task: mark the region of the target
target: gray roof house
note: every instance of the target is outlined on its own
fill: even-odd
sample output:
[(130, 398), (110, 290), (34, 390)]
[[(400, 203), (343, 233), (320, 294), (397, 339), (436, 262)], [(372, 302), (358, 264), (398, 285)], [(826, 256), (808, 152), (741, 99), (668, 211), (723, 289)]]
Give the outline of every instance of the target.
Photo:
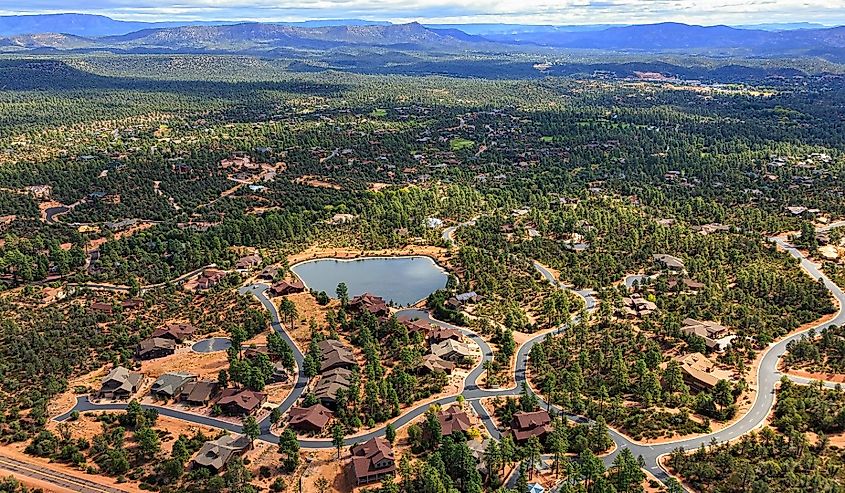
[(219, 471), (225, 468), (228, 462), (233, 458), (244, 453), (250, 446), (250, 439), (244, 435), (238, 434), (231, 435), (227, 434), (213, 440), (205, 442), (193, 460), (194, 465), (209, 468), (215, 471)]
[(124, 367), (119, 366), (114, 368), (103, 378), (99, 396), (105, 398), (119, 399), (126, 398), (135, 393), (138, 389), (139, 385), (143, 379), (143, 374), (131, 371)]
[(160, 376), (153, 384), (151, 390), (151, 394), (157, 398), (164, 400), (170, 400), (181, 394), (186, 385), (197, 380), (196, 376), (191, 374), (174, 372), (175, 373), (166, 373)]

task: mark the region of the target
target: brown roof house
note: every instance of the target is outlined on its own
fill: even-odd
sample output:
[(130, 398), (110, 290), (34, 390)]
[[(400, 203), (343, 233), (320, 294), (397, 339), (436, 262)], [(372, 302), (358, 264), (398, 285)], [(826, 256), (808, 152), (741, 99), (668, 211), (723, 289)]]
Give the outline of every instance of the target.
[(267, 266), (256, 276), (260, 279), (270, 281), (274, 280), (278, 274), (279, 270), (277, 267), (271, 266)]
[(733, 373), (719, 368), (715, 362), (700, 353), (692, 353), (677, 359), (683, 372), (684, 381), (691, 388), (698, 390), (708, 390), (714, 388), (720, 380), (726, 380), (731, 381), (733, 378)]
[(194, 466), (207, 468), (217, 472), (221, 471), (234, 457), (242, 455), (251, 447), (251, 440), (247, 436), (239, 434), (230, 435), (230, 433), (213, 440), (205, 442), (196, 455), (193, 460)]
[(381, 480), (390, 475), (394, 474), (396, 470), (394, 455), (390, 444), (384, 439), (380, 437), (375, 437), (362, 444), (358, 444), (351, 447), (352, 460), (349, 469), (351, 478), (354, 480), (356, 485), (362, 485)]
[(298, 430), (318, 433), (322, 431), (331, 419), (334, 414), (327, 408), (320, 404), (316, 404), (307, 408), (297, 407), (291, 408), (289, 412), (290, 419), (289, 426)]
[(151, 390), (151, 394), (155, 397), (162, 400), (170, 400), (180, 395), (186, 385), (196, 381), (197, 377), (194, 375), (186, 373), (173, 372), (161, 375), (153, 384)]
[(176, 323), (157, 328), (152, 334), (151, 337), (169, 339), (181, 343), (191, 338), (197, 329), (192, 325), (188, 323)]
[(517, 442), (523, 442), (534, 435), (540, 438), (553, 431), (551, 423), (551, 418), (547, 411), (541, 410), (533, 412), (518, 412), (513, 415), (513, 419), (511, 425), (514, 438)]
[(257, 268), (261, 264), (262, 260), (261, 256), (256, 254), (252, 254), (241, 258), (235, 263), (235, 268), (240, 271), (248, 271)]
[(224, 414), (235, 416), (238, 415), (250, 415), (257, 411), (267, 401), (267, 394), (244, 389), (235, 389), (231, 388), (223, 390), (216, 403), (220, 407)]
[(213, 269), (205, 269), (196, 281), (196, 290), (206, 290), (218, 285), (227, 273), (224, 271)]
[(457, 432), (466, 433), (472, 426), (472, 425), (469, 415), (458, 406), (453, 406), (448, 409), (437, 413), (437, 418), (440, 424), (442, 436), (448, 436)]
[(90, 309), (95, 312), (100, 313), (108, 314), (109, 315), (113, 314), (113, 306), (107, 303), (95, 302), (90, 305)]
[(652, 313), (657, 310), (657, 305), (653, 302), (648, 300), (639, 293), (634, 293), (629, 297), (622, 298), (623, 304), (623, 310), (626, 316), (630, 318), (644, 317)]
[(447, 339), (440, 343), (431, 346), (431, 353), (444, 360), (455, 362), (459, 362), (466, 358), (471, 358), (475, 354), (467, 344), (450, 339)]
[(354, 297), (349, 301), (347, 306), (353, 311), (359, 313), (368, 312), (377, 317), (384, 317), (389, 316), (390, 310), (383, 298), (367, 293)]
[(138, 359), (145, 360), (159, 358), (174, 354), (176, 347), (176, 342), (172, 340), (158, 337), (153, 337), (139, 342), (136, 353)]
[(327, 339), (322, 341), (318, 345), (322, 355), (320, 367), (321, 373), (337, 368), (358, 366), (351, 350), (340, 341), (333, 339)]
[(137, 391), (139, 386), (143, 379), (143, 374), (131, 371), (124, 367), (119, 366), (112, 369), (101, 381), (101, 388), (98, 395), (103, 398), (116, 399), (124, 399), (129, 397)]
[(449, 328), (435, 327), (428, 334), (428, 341), (430, 344), (439, 343), (443, 341), (451, 339), (457, 341), (461, 341), (463, 337), (461, 332), (455, 329)]
[(304, 283), (298, 279), (290, 281), (283, 280), (273, 285), (270, 289), (271, 295), (280, 296), (303, 292), (305, 289)]
[(686, 335), (695, 335), (703, 338), (708, 349), (723, 352), (737, 336), (726, 327), (713, 321), (701, 321), (687, 317), (683, 322), (682, 332)]
[(670, 272), (677, 273), (683, 273), (686, 271), (684, 262), (680, 259), (674, 256), (666, 254), (657, 254), (653, 256), (655, 262), (663, 268)]
[(182, 401), (192, 405), (206, 405), (213, 400), (219, 390), (220, 386), (217, 381), (207, 381), (201, 380), (188, 383), (184, 385), (180, 394), (179, 399)]

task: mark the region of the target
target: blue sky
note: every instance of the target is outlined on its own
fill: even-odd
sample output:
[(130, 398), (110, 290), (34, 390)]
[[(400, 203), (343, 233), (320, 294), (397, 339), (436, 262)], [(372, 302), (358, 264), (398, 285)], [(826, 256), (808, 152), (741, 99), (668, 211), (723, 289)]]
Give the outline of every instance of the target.
[(623, 24), (674, 21), (707, 25), (718, 24), (750, 24), (796, 22), (813, 22), (831, 25), (845, 24), (845, 0), (458, 0), (174, 0), (9, 0), (0, 0), (0, 15), (73, 12), (101, 14), (124, 20), (161, 21), (186, 20), (228, 20), (277, 21), (316, 19), (359, 18), (400, 22), (413, 21), (442, 23), (501, 22), (548, 24), (585, 24), (618, 23)]

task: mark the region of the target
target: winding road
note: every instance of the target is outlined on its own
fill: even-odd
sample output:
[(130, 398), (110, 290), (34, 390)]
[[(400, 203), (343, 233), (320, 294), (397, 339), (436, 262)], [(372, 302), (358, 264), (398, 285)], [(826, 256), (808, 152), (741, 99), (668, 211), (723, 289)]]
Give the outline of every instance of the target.
[[(750, 432), (762, 425), (771, 411), (775, 400), (775, 388), (781, 376), (776, 367), (790, 342), (799, 338), (808, 331), (833, 324), (845, 325), (845, 293), (792, 245), (780, 238), (769, 239), (799, 261), (802, 269), (814, 279), (821, 280), (840, 306), (838, 314), (830, 321), (791, 335), (770, 345), (765, 351), (756, 375), (757, 387), (754, 403), (748, 412), (733, 424), (717, 432), (697, 437), (652, 445), (638, 443), (613, 429), (609, 430), (616, 447), (613, 452), (602, 458), (606, 465), (610, 465), (618, 453), (625, 448), (643, 459), (645, 468), (663, 482), (670, 477), (659, 465), (659, 458), (681, 447), (690, 450), (712, 441), (721, 442), (732, 440)], [(474, 341), (481, 350), (482, 359), (465, 378), (462, 395), (470, 403), (493, 438), (498, 439), (502, 435), (481, 403), (482, 399), (499, 396), (517, 396), (523, 383), (527, 384), (526, 371), (531, 348), (550, 334), (560, 333), (579, 320), (580, 314), (573, 317), (572, 321), (552, 331), (539, 334), (526, 341), (517, 351), (515, 369), (515, 387), (507, 389), (483, 389), (478, 386), (477, 381), (484, 371), (482, 362), (493, 359), (493, 351), (485, 340), (470, 330), (433, 319), (428, 312), (410, 309), (400, 311), (397, 315), (422, 319), (431, 323), (458, 330)], [(250, 294), (258, 298), (271, 315), (271, 326), (291, 345), (298, 369), (297, 380), (290, 394), (279, 406), (280, 411), (287, 412), (304, 393), (308, 380), (304, 372), (304, 356), (285, 329), (277, 309), (266, 293), (269, 287), (265, 284), (255, 284), (240, 288), (241, 294)], [(163, 415), (236, 432), (242, 431), (240, 425), (205, 416), (153, 405), (144, 405), (156, 409)], [(410, 408), (391, 422), (395, 428), (404, 426), (423, 414), (434, 403), (442, 405), (454, 402), (457, 398), (456, 394)], [(535, 261), (533, 266), (546, 280), (562, 289), (567, 289), (583, 298), (587, 312), (596, 308), (596, 300), (591, 290), (575, 291), (559, 282), (549, 270)], [(125, 409), (125, 404), (93, 404), (85, 397), (79, 397), (74, 410), (80, 411)], [(308, 449), (334, 448), (331, 440), (301, 438), (300, 447)], [(345, 438), (345, 445), (351, 445), (386, 433), (383, 427), (376, 430)], [(269, 416), (261, 422), (261, 439), (278, 444), (278, 436), (271, 433)], [(452, 242), (455, 231), (461, 226), (473, 224), (474, 220), (444, 229), (443, 236), (444, 241)], [(572, 421), (580, 423), (590, 422), (585, 417), (566, 415)], [(60, 422), (71, 416), (69, 411), (55, 418)]]

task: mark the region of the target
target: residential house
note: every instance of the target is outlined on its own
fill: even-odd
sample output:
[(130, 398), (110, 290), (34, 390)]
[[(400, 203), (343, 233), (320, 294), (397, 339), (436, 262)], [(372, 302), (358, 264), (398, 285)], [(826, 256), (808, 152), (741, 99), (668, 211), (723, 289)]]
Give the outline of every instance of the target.
[(243, 454), (248, 451), (251, 445), (251, 440), (247, 436), (240, 434), (226, 434), (214, 440), (205, 442), (193, 460), (194, 466), (208, 468), (216, 472), (223, 470), (228, 463), (234, 458)]
[(261, 256), (256, 254), (245, 256), (236, 261), (235, 268), (240, 271), (248, 271), (257, 268), (261, 264), (262, 260)]
[(442, 436), (448, 436), (457, 432), (464, 433), (468, 431), (472, 426), (471, 420), (468, 414), (459, 407), (461, 406), (453, 406), (448, 409), (437, 413), (437, 418), (440, 424), (441, 432)]
[(708, 349), (716, 351), (724, 351), (736, 337), (727, 327), (712, 321), (700, 321), (692, 318), (688, 318), (683, 321), (682, 333), (689, 336), (694, 335), (703, 338)]
[(271, 266), (267, 266), (258, 274), (258, 278), (262, 280), (269, 281), (273, 281), (278, 274), (279, 270), (277, 267)]
[(95, 302), (90, 305), (91, 310), (97, 313), (103, 313), (108, 315), (112, 315), (114, 309), (111, 304), (105, 303)]
[(554, 430), (551, 424), (551, 418), (547, 411), (541, 410), (533, 412), (518, 412), (514, 414), (511, 425), (514, 438), (517, 442), (521, 443), (533, 436), (541, 438)]
[(239, 389), (229, 388), (222, 391), (216, 403), (221, 409), (224, 414), (231, 415), (250, 415), (257, 411), (267, 400), (266, 394), (245, 389)]
[(313, 432), (317, 433), (321, 432), (332, 418), (334, 414), (327, 408), (320, 404), (316, 404), (307, 408), (297, 407), (290, 408), (289, 414), (290, 418), (289, 425), (292, 428), (308, 432)]
[(415, 333), (420, 333), (425, 336), (430, 330), (430, 324), (422, 322), (421, 320), (400, 320), (400, 323), (405, 326), (407, 330), (409, 335)]
[(697, 390), (709, 390), (715, 387), (720, 380), (726, 380), (731, 381), (733, 378), (733, 373), (719, 368), (717, 364), (712, 360), (700, 353), (692, 353), (685, 356), (676, 358), (680, 365), (685, 383), (691, 388)]
[(142, 308), (145, 306), (145, 300), (138, 298), (133, 298), (131, 299), (125, 300), (121, 302), (121, 307), (125, 310), (129, 310), (133, 309)]
[(290, 281), (283, 280), (273, 285), (270, 289), (271, 295), (276, 296), (283, 296), (302, 292), (306, 289), (304, 283), (298, 279)]
[(313, 391), (314, 396), (324, 405), (333, 407), (336, 403), (339, 391), (345, 391), (351, 386), (352, 372), (345, 368), (334, 368), (321, 375), (319, 380)]
[(172, 340), (157, 337), (153, 337), (144, 340), (139, 343), (136, 353), (137, 358), (143, 360), (155, 359), (171, 355), (175, 353), (176, 346), (176, 342)]
[(459, 362), (467, 358), (473, 357), (474, 353), (467, 344), (450, 339), (431, 346), (431, 353), (440, 358), (448, 361)]
[(209, 404), (215, 397), (219, 391), (221, 385), (216, 381), (211, 381), (197, 380), (199, 381), (190, 382), (184, 385), (178, 399), (188, 404), (204, 406)]
[(173, 372), (161, 375), (153, 384), (151, 390), (151, 394), (155, 397), (162, 400), (170, 400), (180, 395), (187, 384), (196, 382), (197, 376), (187, 373)]
[(462, 333), (458, 330), (450, 328), (436, 327), (429, 332), (427, 339), (430, 344), (436, 344), (448, 340), (461, 341), (463, 337)]
[(455, 297), (461, 304), (468, 303), (476, 303), (481, 300), (481, 296), (474, 291), (463, 293), (455, 295)]
[(682, 290), (694, 293), (705, 287), (704, 283), (699, 282), (687, 277), (680, 277), (670, 276), (667, 280), (667, 285), (669, 290), (673, 291), (677, 289), (680, 284)]
[(648, 300), (639, 293), (635, 293), (628, 297), (623, 297), (622, 301), (623, 305), (622, 310), (627, 317), (630, 318), (644, 317), (654, 312), (658, 308), (654, 302)]
[(662, 267), (670, 272), (675, 273), (681, 273), (685, 272), (685, 263), (680, 259), (674, 256), (666, 254), (657, 254), (653, 256), (656, 263)]
[(318, 345), (322, 355), (320, 366), (320, 372), (323, 373), (329, 370), (337, 368), (358, 366), (351, 350), (340, 341), (332, 339), (327, 339), (320, 342)]
[(150, 337), (168, 339), (180, 343), (190, 339), (194, 334), (197, 328), (188, 323), (176, 323), (157, 328)]
[(205, 269), (196, 281), (196, 290), (205, 290), (210, 289), (220, 283), (225, 276), (226, 272), (214, 269)]
[(390, 310), (388, 306), (382, 298), (369, 293), (365, 293), (362, 295), (354, 297), (349, 301), (347, 306), (351, 311), (359, 313), (368, 312), (377, 317), (386, 317), (390, 315)]
[(454, 362), (447, 361), (433, 354), (428, 354), (422, 357), (423, 362), (420, 368), (419, 372), (430, 373), (441, 372), (450, 375), (456, 366)]
[(355, 445), (351, 448), (352, 460), (349, 468), (350, 476), (356, 485), (362, 485), (377, 481), (395, 473), (396, 469), (395, 461), (393, 451), (391, 445), (384, 439), (380, 437), (375, 437), (361, 444)]
[(273, 372), (271, 376), (271, 382), (276, 383), (285, 382), (289, 380), (290, 376), (288, 369), (285, 367), (283, 362), (279, 361), (274, 364)]
[(119, 366), (112, 369), (101, 381), (101, 387), (98, 395), (103, 398), (116, 399), (125, 399), (129, 397), (137, 391), (140, 384), (143, 380), (143, 374), (131, 371), (124, 367)]

